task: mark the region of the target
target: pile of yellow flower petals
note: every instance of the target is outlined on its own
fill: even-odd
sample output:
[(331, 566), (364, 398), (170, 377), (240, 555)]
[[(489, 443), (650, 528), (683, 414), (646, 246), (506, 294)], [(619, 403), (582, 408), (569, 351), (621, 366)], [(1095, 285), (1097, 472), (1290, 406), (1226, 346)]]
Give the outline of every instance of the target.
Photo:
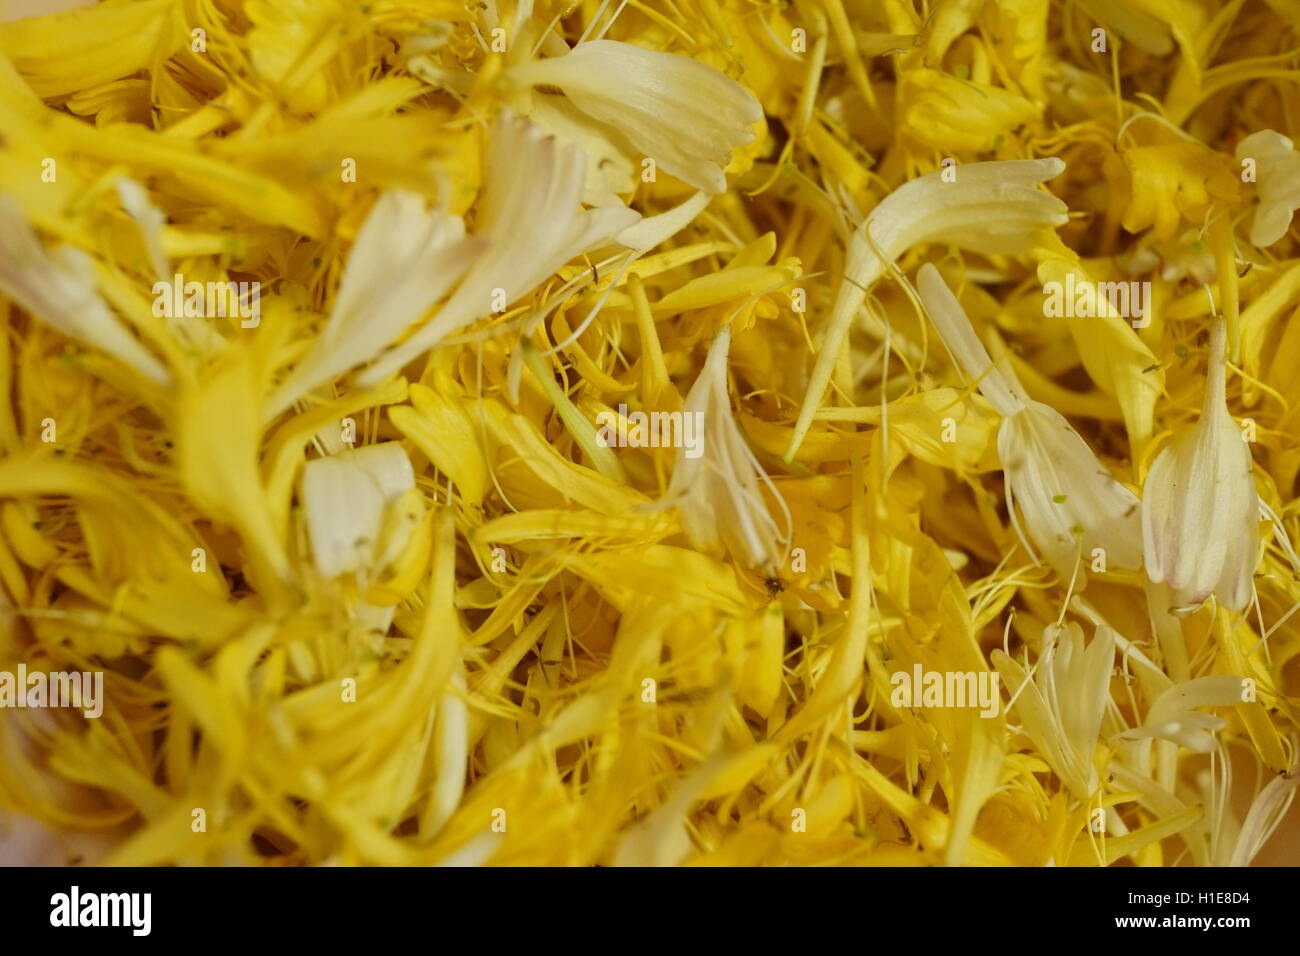
[(6, 705), (0, 712), (0, 831), (8, 861), (225, 865), (1220, 865), (1295, 859), (1300, 673), (1300, 234), (1290, 218), (1300, 202), (1300, 15), (1291, 0), (878, 0), (113, 0), (87, 9), (0, 24), (0, 672), (103, 673), (102, 713)]

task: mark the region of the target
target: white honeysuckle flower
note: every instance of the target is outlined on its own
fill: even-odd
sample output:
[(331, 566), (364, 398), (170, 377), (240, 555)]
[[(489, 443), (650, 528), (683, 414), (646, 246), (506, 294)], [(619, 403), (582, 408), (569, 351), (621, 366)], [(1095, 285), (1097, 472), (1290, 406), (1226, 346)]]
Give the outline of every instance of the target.
[[(639, 257), (682, 230), (693, 221), (712, 199), (712, 195), (701, 191), (694, 194), (674, 207), (659, 214), (642, 218), (619, 232), (615, 238), (617, 243), (626, 247), (632, 252), (611, 258), (622, 260), (615, 278), (586, 317), (564, 342), (556, 345), (550, 351), (558, 351), (577, 339), (598, 313), (609, 293), (618, 285), (629, 266)], [(508, 377), (508, 388), (512, 401), (518, 401), (519, 376), (522, 372), (524, 354), (522, 349), (515, 349), (511, 356)], [(524, 333), (525, 337), (532, 335), (554, 308), (565, 301), (565, 292), (574, 287), (575, 283), (573, 279), (552, 298), (552, 304), (546, 309), (537, 311)]]
[(0, 194), (0, 291), (30, 314), (63, 334), (108, 353), (156, 384), (167, 387), (173, 381), (168, 371), (121, 323), (98, 292), (93, 258), (80, 249), (65, 244), (48, 252), (28, 221), (17, 198)]
[(785, 539), (768, 510), (760, 488), (765, 482), (777, 503), (784, 508), (784, 502), (748, 446), (732, 414), (728, 387), (727, 364), (732, 332), (729, 325), (723, 327), (710, 346), (705, 365), (686, 398), (682, 410), (683, 422), (689, 416), (702, 424), (699, 436), (701, 453), (692, 458), (684, 447), (678, 449), (666, 500), (677, 503), (685, 533), (696, 549), (717, 554), (725, 548), (740, 564), (772, 573), (781, 565)]
[[(166, 216), (152, 201), (148, 192), (141, 184), (127, 177), (118, 177), (115, 186), (124, 209), (135, 225), (145, 247), (149, 272), (154, 280), (171, 284), (174, 275), (162, 244), (162, 230), (166, 224)], [(191, 315), (184, 307), (169, 310), (163, 319), (176, 340), (205, 354), (214, 354), (226, 345), (227, 341), (213, 323), (198, 315)]]
[(1066, 164), (1058, 158), (1043, 159), (981, 162), (954, 167), (955, 180), (944, 181), (945, 170), (936, 170), (905, 183), (883, 199), (854, 233), (847, 247), (845, 274), (825, 328), (816, 361), (785, 458), (791, 462), (812, 423), (854, 319), (871, 287), (910, 246), (925, 242), (939, 242), (986, 254), (1018, 254), (1032, 251), (1042, 231), (1066, 224), (1069, 211), (1063, 202), (1037, 186), (1061, 174)]
[(1238, 832), (1225, 862), (1221, 864), (1216, 858), (1215, 864), (1236, 867), (1249, 866), (1271, 837), (1288, 813), (1296, 795), (1297, 788), (1300, 784), (1300, 764), (1295, 764), (1288, 773), (1275, 777), (1256, 795)]
[(1155, 738), (1169, 741), (1198, 753), (1210, 753), (1216, 744), (1212, 733), (1227, 725), (1227, 721), (1213, 715), (1198, 712), (1194, 708), (1209, 706), (1229, 706), (1241, 702), (1242, 684), (1240, 677), (1219, 674), (1176, 683), (1159, 695), (1153, 703), (1143, 724), (1120, 735), (1122, 739), (1133, 740)]
[(1074, 622), (1061, 626), (1052, 625), (1044, 630), (1041, 652), (1031, 674), (1001, 650), (994, 650), (991, 659), (1007, 687), (1023, 729), (1070, 792), (1080, 801), (1089, 801), (1101, 782), (1093, 758), (1110, 695), (1110, 681), (1115, 649), (1115, 633), (1106, 625), (1097, 626), (1092, 643), (1085, 645), (1083, 630)]
[(271, 396), (266, 416), (274, 416), (315, 388), (374, 358), (439, 301), (483, 252), (486, 242), (466, 238), (462, 218), (428, 208), (422, 195), (393, 189), (381, 195), (369, 212), (348, 255), (343, 276), (331, 313), (312, 347)]
[(136, 224), (145, 245), (154, 279), (164, 281), (171, 278), (169, 261), (163, 250), (161, 232), (166, 223), (166, 216), (153, 203), (146, 189), (138, 183), (126, 177), (120, 177), (116, 182), (116, 189), (126, 212)]
[(1197, 774), (1191, 802), (1200, 802), (1205, 808), (1204, 816), (1197, 826), (1204, 844), (1193, 844), (1197, 866), (1248, 867), (1266, 844), (1288, 813), (1300, 784), (1300, 761), (1293, 764), (1290, 771), (1277, 775), (1255, 793), (1244, 817), (1239, 821), (1232, 807), (1234, 790), (1232, 758), (1224, 741), (1218, 741), (1209, 766)]
[(622, 206), (603, 206), (586, 210), (581, 203), (587, 160), (584, 151), (543, 134), (538, 127), (503, 109), (499, 114), (492, 135), (485, 175), (485, 186), (476, 217), (474, 237), (486, 240), (487, 246), (447, 302), (404, 342), (388, 351), (357, 377), (358, 384), (368, 387), (379, 382), (421, 354), (437, 346), (443, 338), (492, 311), (494, 290), (501, 290), (507, 303), (528, 293), (571, 259), (605, 244), (640, 219), (639, 213)]
[(415, 487), (414, 471), (405, 451), (399, 442), (386, 442), (311, 460), (305, 465), (302, 480), (302, 501), (314, 562), (321, 575), (329, 580), (350, 571), (375, 576), (402, 553), (413, 529), (413, 522), (394, 519), (392, 512)]
[[(1135, 569), (1141, 565), (1143, 551), (1138, 498), (1109, 472), (1066, 419), (1048, 405), (1028, 398), (1006, 359), (994, 363), (974, 331), (965, 312), (934, 266), (926, 263), (918, 273), (918, 289), (922, 304), (958, 365), (1002, 417), (998, 435), (998, 447), (1004, 473), (1008, 512), (1014, 524), (1018, 504), (1028, 537), (1062, 576), (1074, 574), (1081, 556), (1085, 564), (1096, 548), (1103, 548), (1108, 566)], [(1038, 560), (1032, 546), (1026, 549)]]
[(1296, 152), (1292, 139), (1270, 129), (1264, 129), (1246, 137), (1237, 145), (1236, 154), (1239, 163), (1251, 158), (1255, 161), (1258, 203), (1251, 226), (1250, 241), (1258, 247), (1266, 247), (1280, 240), (1287, 234), (1295, 210), (1300, 207), (1300, 152)]
[(1174, 613), (1192, 612), (1212, 594), (1229, 610), (1242, 610), (1250, 601), (1258, 555), (1260, 504), (1253, 477), (1250, 448), (1226, 404), (1225, 365), (1226, 324), (1220, 319), (1212, 330), (1205, 396), (1200, 419), (1195, 425), (1182, 430), (1158, 455), (1148, 473), (1143, 489), (1142, 522), (1146, 570), (1151, 582), (1167, 584), (1175, 601)]
[(603, 39), (580, 43), (563, 56), (534, 60), (511, 68), (507, 79), (521, 86), (550, 86), (560, 88), (577, 109), (616, 132), (635, 150), (655, 161), (657, 167), (696, 189), (716, 194), (726, 191), (725, 169), (731, 162), (733, 149), (753, 142), (756, 134), (752, 127), (763, 118), (763, 109), (749, 90), (716, 69), (688, 56), (648, 49), (623, 42)]

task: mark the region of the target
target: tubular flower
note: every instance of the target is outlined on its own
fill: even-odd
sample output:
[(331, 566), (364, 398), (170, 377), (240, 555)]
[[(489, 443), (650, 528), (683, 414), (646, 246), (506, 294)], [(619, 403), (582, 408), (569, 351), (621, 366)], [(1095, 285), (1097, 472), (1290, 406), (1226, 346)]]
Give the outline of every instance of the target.
[(164, 386), (171, 384), (171, 376), (164, 366), (139, 343), (118, 320), (98, 292), (94, 261), (82, 250), (66, 244), (48, 252), (28, 222), (18, 201), (12, 195), (0, 195), (0, 290), (34, 316), (65, 335), (108, 353), (156, 384)]
[(357, 377), (359, 384), (369, 387), (437, 345), (443, 338), (503, 305), (493, 301), (503, 297), (506, 304), (525, 294), (573, 258), (607, 242), (640, 219), (639, 214), (620, 205), (584, 209), (580, 201), (586, 177), (587, 158), (579, 147), (559, 143), (530, 123), (502, 109), (494, 127), (485, 177), (487, 184), (476, 221), (475, 238), (485, 240), (486, 247), (453, 294), (431, 319), (401, 344), (389, 350)]
[(936, 268), (927, 263), (918, 274), (919, 293), (926, 310), (958, 364), (1003, 418), (998, 433), (998, 448), (1003, 467), (1008, 508), (1014, 521), (1014, 507), (1019, 505), (1029, 537), (1058, 572), (1068, 577), (1074, 571), (1081, 555), (1088, 558), (1100, 547), (1108, 565), (1131, 569), (1140, 566), (1142, 555), (1138, 498), (1110, 474), (1066, 419), (1051, 407), (1027, 397), (1007, 362), (994, 363), (976, 336), (966, 314)]
[(1055, 772), (1077, 800), (1088, 801), (1097, 790), (1100, 780), (1093, 756), (1110, 696), (1109, 688), (1115, 648), (1114, 632), (1106, 626), (1099, 626), (1090, 645), (1086, 643), (1080, 626), (1072, 623), (1064, 627), (1050, 626), (1044, 633), (1041, 653), (1031, 673), (1001, 651), (994, 651), (991, 659), (1005, 682), (1026, 733), (1046, 757)]
[(784, 504), (749, 448), (732, 414), (728, 386), (727, 362), (732, 336), (730, 326), (724, 326), (710, 345), (704, 367), (685, 399), (681, 416), (699, 422), (702, 453), (693, 457), (685, 446), (678, 449), (667, 499), (678, 503), (683, 528), (694, 546), (704, 552), (727, 551), (745, 566), (764, 569), (769, 574), (782, 563), (782, 536), (765, 503), (761, 487), (765, 482), (778, 503)]
[(1229, 706), (1242, 700), (1242, 680), (1230, 675), (1213, 675), (1176, 684), (1168, 688), (1155, 699), (1142, 725), (1122, 734), (1125, 739), (1160, 738), (1199, 753), (1210, 753), (1214, 748), (1214, 732), (1226, 726), (1224, 718), (1198, 712), (1194, 708), (1208, 706)]
[(422, 196), (397, 190), (382, 194), (370, 211), (347, 258), (344, 274), (330, 316), (310, 349), (269, 399), (268, 417), (277, 414), (311, 390), (374, 358), (424, 315), (460, 279), (486, 245), (482, 240), (466, 239), (462, 219), (438, 210), (426, 210)]
[[(1204, 819), (1196, 828), (1202, 838), (1190, 844), (1199, 864), (1218, 867), (1242, 867), (1250, 865), (1284, 821), (1294, 801), (1300, 782), (1300, 763), (1293, 763), (1289, 770), (1278, 773), (1261, 788), (1257, 783), (1253, 790), (1237, 789), (1234, 784), (1233, 758), (1230, 747), (1220, 740), (1215, 743), (1209, 766), (1196, 774), (1194, 787), (1187, 787), (1189, 801), (1204, 805)], [(1240, 796), (1241, 790), (1252, 795), (1243, 817), (1234, 810), (1234, 796)]]
[(155, 279), (164, 280), (170, 278), (168, 260), (163, 249), (161, 231), (166, 223), (166, 217), (152, 202), (147, 191), (138, 183), (124, 177), (117, 180), (116, 187), (124, 208), (136, 225), (146, 249), (149, 266)]
[(725, 167), (732, 161), (732, 150), (755, 140), (754, 125), (763, 119), (763, 111), (752, 93), (714, 68), (689, 57), (604, 39), (577, 44), (568, 54), (519, 65), (510, 71), (511, 80), (522, 85), (559, 87), (579, 110), (611, 129), (665, 171), (697, 189), (713, 194), (726, 191)]
[(1176, 435), (1153, 462), (1143, 487), (1142, 522), (1146, 572), (1152, 582), (1168, 584), (1177, 612), (1192, 612), (1212, 594), (1229, 610), (1241, 610), (1250, 601), (1259, 541), (1260, 503), (1253, 478), (1251, 453), (1242, 432), (1227, 409), (1225, 377), (1226, 322), (1218, 321), (1212, 330), (1204, 400), (1199, 422)]
[(1031, 251), (1040, 240), (1042, 231), (1063, 225), (1067, 220), (1066, 204), (1035, 186), (1060, 174), (1066, 167), (1061, 159), (1050, 159), (976, 163), (956, 168), (956, 181), (944, 182), (944, 170), (930, 172), (899, 187), (874, 209), (850, 240), (844, 271), (847, 280), (840, 284), (785, 460), (792, 460), (811, 424), (852, 323), (871, 286), (888, 271), (894, 261), (914, 244), (936, 241), (987, 253), (1011, 254)]
[(1228, 840), (1216, 841), (1213, 865), (1237, 867), (1249, 866), (1285, 819), (1295, 799), (1297, 790), (1300, 786), (1300, 763), (1296, 763), (1287, 772), (1274, 777), (1253, 798), (1246, 815), (1234, 837)]

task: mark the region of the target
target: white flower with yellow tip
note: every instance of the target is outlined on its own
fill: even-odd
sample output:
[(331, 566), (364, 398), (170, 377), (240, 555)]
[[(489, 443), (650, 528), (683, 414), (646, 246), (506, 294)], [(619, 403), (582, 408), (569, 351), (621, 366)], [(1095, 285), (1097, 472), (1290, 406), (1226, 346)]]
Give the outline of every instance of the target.
[(1196, 425), (1183, 429), (1159, 454), (1148, 473), (1143, 490), (1142, 521), (1146, 571), (1151, 581), (1168, 585), (1178, 613), (1193, 611), (1212, 594), (1229, 610), (1241, 610), (1250, 601), (1258, 552), (1260, 504), (1253, 477), (1251, 453), (1241, 430), (1229, 412), (1226, 401), (1225, 368), (1226, 323), (1218, 321), (1212, 331), (1204, 401), (1200, 418)]
[(1199, 753), (1209, 753), (1214, 749), (1215, 741), (1212, 733), (1228, 725), (1225, 720), (1216, 716), (1199, 712), (1194, 708), (1212, 706), (1229, 706), (1241, 702), (1242, 680), (1236, 676), (1219, 674), (1181, 682), (1166, 689), (1154, 701), (1143, 724), (1122, 734), (1123, 739), (1156, 738), (1169, 741)]
[(1066, 419), (1051, 407), (1027, 397), (1006, 360), (994, 363), (975, 333), (966, 314), (936, 268), (928, 263), (918, 273), (919, 298), (947, 347), (967, 377), (972, 380), (1002, 418), (998, 434), (998, 447), (1004, 473), (1008, 511), (1014, 523), (1018, 504), (1028, 536), (1062, 576), (1072, 575), (1081, 556), (1086, 562), (1098, 547), (1104, 552), (1107, 566), (1135, 569), (1141, 565), (1142, 545), (1138, 498), (1112, 476)]
[(1287, 234), (1295, 210), (1300, 207), (1300, 153), (1295, 150), (1291, 139), (1273, 130), (1265, 129), (1245, 137), (1237, 146), (1236, 155), (1239, 162), (1254, 160), (1259, 204), (1255, 211), (1250, 233), (1250, 240), (1255, 246), (1266, 247), (1280, 240)]
[(1244, 818), (1238, 823), (1231, 809), (1232, 779), (1231, 758), (1221, 743), (1217, 757), (1209, 771), (1204, 771), (1198, 781), (1201, 791), (1205, 796), (1206, 816), (1209, 827), (1209, 866), (1248, 867), (1269, 841), (1288, 814), (1300, 785), (1300, 760), (1288, 772), (1277, 775), (1255, 794)]
[(731, 339), (731, 327), (726, 325), (712, 342), (702, 371), (687, 396), (682, 409), (683, 420), (692, 415), (702, 422), (702, 453), (692, 458), (684, 447), (678, 449), (667, 498), (678, 503), (682, 525), (692, 544), (700, 551), (718, 553), (725, 548), (740, 564), (773, 573), (782, 563), (784, 539), (763, 498), (761, 484), (766, 483), (776, 502), (783, 508), (785, 503), (752, 453), (732, 414), (728, 387), (727, 362)]
[(315, 388), (372, 359), (423, 316), (443, 297), (483, 251), (484, 242), (466, 238), (461, 218), (438, 210), (428, 210), (421, 195), (397, 190), (382, 193), (367, 216), (348, 255), (343, 276), (331, 313), (312, 347), (271, 396), (267, 415), (275, 415)]
[(166, 216), (153, 203), (147, 190), (137, 182), (126, 177), (120, 177), (115, 184), (124, 209), (136, 225), (145, 248), (154, 279), (165, 280), (170, 278), (169, 262), (163, 248), (161, 234), (166, 224)]
[(654, 160), (657, 167), (699, 190), (719, 194), (727, 189), (724, 170), (732, 160), (732, 149), (751, 143), (756, 135), (752, 126), (763, 118), (763, 109), (750, 91), (711, 66), (686, 56), (603, 39), (578, 44), (565, 55), (527, 62), (509, 70), (509, 80), (522, 86), (549, 86), (559, 88), (581, 112), (614, 130), (635, 150)]
[(1110, 680), (1115, 648), (1115, 633), (1104, 624), (1097, 627), (1092, 643), (1086, 645), (1082, 629), (1075, 623), (1045, 628), (1041, 653), (1031, 673), (1000, 650), (993, 651), (992, 661), (1006, 684), (1023, 729), (1076, 799), (1087, 802), (1101, 782), (1093, 757), (1110, 697)]
[(0, 195), (0, 291), (34, 317), (67, 336), (108, 353), (154, 383), (164, 386), (171, 385), (171, 376), (161, 362), (146, 350), (119, 321), (99, 294), (93, 258), (80, 249), (65, 245), (48, 252), (28, 221), (17, 199), (10, 195)]
[[(122, 176), (116, 180), (116, 189), (125, 211), (134, 224), (144, 248), (148, 270), (153, 279), (169, 283), (173, 275), (163, 244), (162, 231), (167, 225), (167, 217), (153, 202), (147, 189), (135, 180)], [(206, 354), (215, 354), (228, 343), (214, 324), (184, 308), (166, 309), (165, 321), (174, 338), (188, 346)]]
[(415, 521), (399, 513), (410, 501), (415, 488), (413, 467), (399, 442), (386, 442), (311, 460), (303, 467), (302, 500), (314, 564), (321, 575), (329, 580), (347, 572), (376, 575), (400, 555), (410, 537)]
[(502, 109), (494, 126), (485, 174), (486, 186), (476, 214), (475, 237), (486, 241), (486, 247), (453, 294), (434, 316), (403, 342), (387, 352), (357, 377), (362, 386), (374, 385), (441, 342), (444, 337), (528, 293), (572, 258), (608, 242), (641, 218), (637, 212), (618, 205), (586, 209), (580, 204), (586, 176), (587, 157), (581, 149), (544, 135), (538, 127)]
[(792, 461), (822, 400), (852, 324), (871, 286), (890, 269), (894, 261), (912, 246), (924, 242), (940, 242), (987, 254), (1016, 254), (1030, 252), (1041, 239), (1040, 232), (1063, 225), (1068, 220), (1066, 204), (1036, 186), (1060, 174), (1066, 166), (1059, 158), (986, 162), (954, 167), (955, 179), (945, 180), (946, 170), (937, 170), (905, 183), (881, 201), (852, 236), (847, 249), (844, 280), (840, 285), (786, 455)]

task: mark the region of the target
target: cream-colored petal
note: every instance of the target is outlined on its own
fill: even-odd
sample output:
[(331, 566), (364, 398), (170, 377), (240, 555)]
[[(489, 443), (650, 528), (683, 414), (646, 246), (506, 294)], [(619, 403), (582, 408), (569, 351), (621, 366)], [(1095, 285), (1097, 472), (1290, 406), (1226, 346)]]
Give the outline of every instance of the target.
[(1131, 569), (1139, 567), (1142, 556), (1139, 499), (1111, 475), (1066, 419), (1049, 406), (1027, 398), (1008, 362), (994, 363), (978, 338), (963, 308), (949, 289), (937, 269), (927, 263), (917, 275), (922, 303), (954, 358), (1003, 418), (998, 435), (999, 453), (1006, 476), (1010, 507), (1019, 506), (1029, 538), (1063, 576), (1071, 575), (1079, 558), (1088, 559), (1096, 548), (1104, 549), (1107, 565)]
[(1236, 867), (1249, 866), (1285, 818), (1295, 798), (1297, 789), (1300, 785), (1300, 764), (1288, 774), (1275, 777), (1255, 797), (1237, 836), (1232, 853), (1227, 865)]
[(828, 386), (854, 318), (872, 285), (886, 273), (893, 261), (913, 245), (929, 241), (943, 242), (980, 252), (1013, 254), (1031, 251), (1039, 231), (1064, 225), (1068, 218), (1065, 204), (1036, 186), (1060, 174), (1066, 165), (1058, 158), (977, 163), (957, 167), (955, 182), (943, 181), (944, 170), (936, 170), (902, 185), (879, 203), (850, 240), (843, 280), (829, 318), (785, 459), (791, 461), (808, 430)]
[(12, 195), (0, 195), (0, 291), (32, 315), (67, 336), (107, 352), (155, 383), (164, 386), (171, 384), (171, 376), (161, 362), (148, 352), (115, 316), (98, 292), (94, 263), (88, 254), (77, 248), (65, 245), (48, 252), (28, 222), (19, 202)]
[(1147, 574), (1154, 583), (1167, 583), (1179, 609), (1194, 609), (1213, 593), (1229, 610), (1241, 610), (1250, 600), (1258, 547), (1259, 498), (1254, 485), (1250, 449), (1226, 407), (1224, 373), (1225, 323), (1217, 323), (1212, 335), (1205, 399), (1200, 421), (1176, 436), (1154, 461), (1143, 488), (1142, 525)]
[[(332, 578), (349, 571), (381, 570), (379, 549), (385, 526), (386, 509), (414, 486), (414, 475), (410, 461), (399, 443), (388, 442), (309, 461), (303, 469), (302, 499), (315, 565), (324, 577)], [(390, 544), (388, 550), (401, 551)]]
[(523, 64), (510, 72), (516, 82), (528, 85), (552, 85), (561, 89), (577, 108), (620, 133), (633, 149), (654, 160), (659, 167), (696, 189), (719, 194), (727, 189), (723, 170), (731, 161), (732, 150), (754, 140), (753, 125), (763, 118), (762, 108), (749, 90), (712, 67), (691, 58), (611, 40), (598, 40), (579, 44), (566, 55)]
[[(739, 563), (771, 571), (780, 565), (782, 535), (767, 506), (761, 488), (767, 477), (751, 452), (732, 414), (727, 379), (727, 360), (731, 339), (730, 326), (725, 326), (712, 343), (704, 367), (684, 402), (682, 416), (692, 415), (703, 421), (702, 454), (696, 458), (689, 457), (685, 448), (678, 449), (667, 499), (678, 501), (683, 528), (697, 550), (716, 553), (726, 548)], [(772, 496), (780, 497), (768, 484)]]
[(1123, 738), (1136, 739), (1154, 737), (1170, 741), (1195, 752), (1208, 753), (1214, 748), (1214, 732), (1226, 726), (1226, 721), (1216, 716), (1197, 712), (1196, 707), (1229, 706), (1241, 701), (1241, 679), (1235, 676), (1218, 674), (1179, 683), (1166, 690), (1154, 701), (1143, 724), (1125, 733)]
[(368, 215), (349, 254), (334, 305), (325, 326), (306, 355), (279, 386), (268, 403), (268, 417), (275, 415), (313, 389), (378, 355), (440, 300), (483, 253), (485, 242), (465, 238), (463, 220), (437, 210), (429, 211), (422, 196), (402, 191), (389, 191), (380, 196)]
[(1282, 239), (1288, 233), (1295, 210), (1300, 207), (1300, 152), (1296, 151), (1292, 139), (1266, 128), (1241, 139), (1235, 154), (1239, 162), (1249, 158), (1255, 160), (1257, 188), (1259, 203), (1255, 211), (1250, 234), (1250, 241), (1257, 246), (1267, 247)]
[(1018, 664), (1001, 651), (994, 651), (991, 659), (1008, 686), (1018, 717), (1034, 744), (1044, 753), (1056, 774), (1078, 800), (1089, 800), (1100, 781), (1093, 761), (1093, 754), (1110, 697), (1110, 680), (1116, 636), (1109, 628), (1099, 626), (1092, 642), (1085, 647), (1084, 631), (1072, 622), (1062, 627), (1052, 626), (1044, 630), (1042, 649), (1032, 677)]
[(166, 217), (152, 202), (146, 189), (134, 180), (123, 177), (117, 180), (116, 187), (124, 208), (138, 227), (149, 257), (149, 263), (155, 279), (165, 281), (171, 277), (170, 267), (162, 245), (161, 230), (166, 224)]
[(438, 344), (444, 337), (490, 313), (499, 291), (509, 303), (526, 294), (571, 259), (607, 242), (639, 220), (639, 213), (621, 206), (604, 206), (588, 210), (580, 205), (587, 160), (581, 149), (546, 136), (534, 125), (502, 109), (496, 120), (487, 164), (486, 183), (476, 222), (475, 237), (487, 241), (487, 248), (446, 303), (406, 341), (388, 351), (357, 377), (363, 387), (374, 385)]
[(1031, 402), (1023, 413), (1004, 420), (999, 432), (999, 452), (1015, 502), (1023, 513), (1028, 534), (1061, 574), (1072, 573), (1078, 556), (1086, 563), (1096, 547), (1104, 550), (1107, 566), (1135, 569), (1140, 566), (1142, 557), (1139, 502), (1136, 496), (1112, 476), (1065, 418), (1043, 403)]
[(565, 143), (575, 145), (585, 153), (589, 160), (581, 199), (585, 205), (625, 204), (623, 198), (635, 191), (637, 167), (631, 156), (614, 142), (607, 127), (590, 119), (563, 97), (537, 93), (533, 97), (527, 113), (528, 118)]
[(936, 268), (927, 262), (918, 272), (918, 292), (926, 312), (938, 330), (941, 338), (963, 372), (973, 382), (977, 382), (980, 391), (1000, 415), (1007, 417), (1025, 409), (1025, 398), (1014, 379), (1014, 373), (1004, 372), (1002, 364), (995, 364), (976, 334), (964, 310)]

